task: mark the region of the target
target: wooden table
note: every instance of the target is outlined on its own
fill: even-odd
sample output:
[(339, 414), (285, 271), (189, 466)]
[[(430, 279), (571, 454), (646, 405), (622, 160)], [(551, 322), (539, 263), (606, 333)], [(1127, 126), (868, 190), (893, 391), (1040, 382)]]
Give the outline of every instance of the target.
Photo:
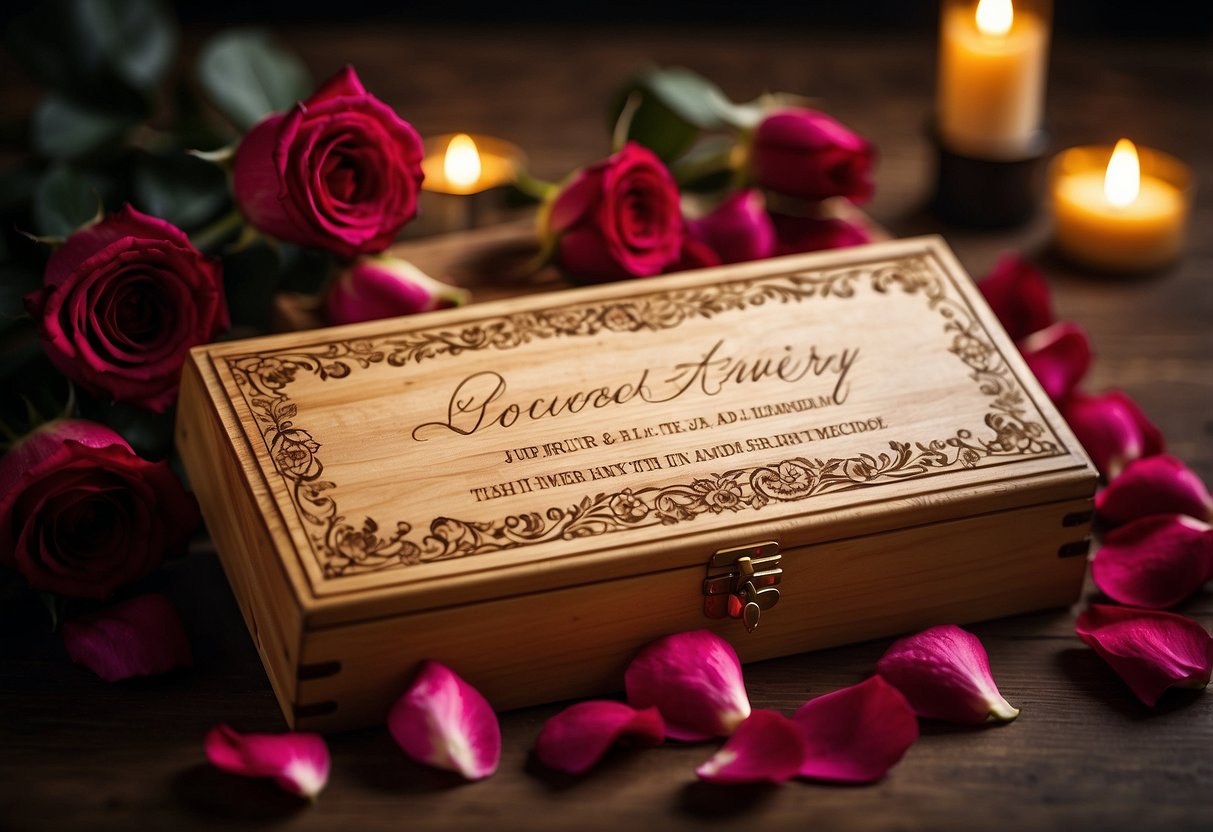
[[(1003, 693), (1024, 712), (1012, 725), (969, 730), (924, 723), (922, 738), (884, 781), (862, 789), (791, 783), (779, 788), (720, 788), (698, 783), (693, 772), (713, 748), (673, 745), (639, 753), (619, 752), (581, 781), (550, 775), (528, 759), (535, 735), (558, 704), (503, 714), (504, 755), (498, 774), (470, 786), (407, 761), (383, 729), (331, 737), (333, 780), (314, 808), (261, 783), (220, 774), (205, 763), (201, 738), (218, 721), (246, 730), (279, 731), (285, 726), (217, 561), (202, 541), (193, 556), (164, 570), (163, 582), (182, 610), (197, 655), (194, 669), (158, 678), (108, 685), (68, 662), (56, 637), (27, 630), (0, 634), (0, 826), (15, 829), (261, 827), (324, 829), (775, 829), (1213, 829), (1213, 694), (1171, 693), (1154, 712), (1142, 706), (1108, 668), (1073, 635), (1073, 610), (1062, 610), (977, 625)], [(1121, 387), (1135, 397), (1162, 428), (1173, 452), (1213, 482), (1213, 203), (1206, 185), (1213, 181), (1213, 60), (1207, 43), (1057, 43), (1053, 52), (1048, 113), (1056, 147), (1115, 139), (1122, 133), (1187, 159), (1207, 189), (1198, 193), (1188, 254), (1178, 267), (1150, 278), (1112, 281), (1066, 267), (1046, 251), (1048, 221), (1000, 234), (947, 229), (920, 211), (930, 180), (929, 152), (922, 131), (935, 79), (930, 38), (845, 36), (813, 30), (672, 32), (641, 29), (519, 32), (368, 28), (284, 33), (321, 76), (352, 60), (369, 87), (428, 135), (464, 129), (500, 135), (526, 147), (537, 175), (555, 178), (607, 151), (603, 104), (616, 84), (648, 61), (692, 66), (741, 99), (772, 88), (818, 96), (822, 107), (875, 141), (882, 153), (873, 216), (896, 235), (942, 232), (972, 273), (982, 275), (1005, 248), (1026, 251), (1046, 267), (1060, 314), (1087, 326), (1098, 355), (1089, 388)], [(745, 672), (753, 705), (790, 711), (806, 699), (865, 678), (889, 642), (880, 641), (752, 665)], [(1206, 589), (1180, 610), (1213, 627), (1213, 596)]]

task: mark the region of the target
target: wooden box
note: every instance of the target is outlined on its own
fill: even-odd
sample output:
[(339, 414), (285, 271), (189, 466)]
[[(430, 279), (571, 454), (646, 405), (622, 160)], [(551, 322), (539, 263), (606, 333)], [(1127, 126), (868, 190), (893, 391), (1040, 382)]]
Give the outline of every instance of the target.
[(183, 377), (176, 439), (223, 563), (288, 722), (303, 729), (330, 730), (380, 722), (423, 658), (449, 663), (501, 709), (619, 690), (625, 665), (639, 646), (665, 633), (707, 627), (725, 636), (750, 661), (952, 622), (962, 623), (1074, 602), (1083, 581), (1096, 472), (947, 247), (938, 238), (922, 238), (489, 303), (426, 315), (195, 348)]

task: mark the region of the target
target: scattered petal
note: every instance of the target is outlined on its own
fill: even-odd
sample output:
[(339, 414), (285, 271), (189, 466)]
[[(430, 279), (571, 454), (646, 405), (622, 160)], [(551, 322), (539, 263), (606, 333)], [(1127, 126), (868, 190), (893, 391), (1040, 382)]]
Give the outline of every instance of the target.
[(1102, 475), (1108, 480), (1114, 479), (1130, 461), (1163, 453), (1165, 442), (1160, 431), (1145, 415), (1131, 398), (1119, 391), (1111, 391), (1102, 395), (1073, 394), (1061, 404), (1062, 414)]
[(1074, 390), (1090, 368), (1093, 356), (1086, 332), (1081, 326), (1071, 322), (1059, 322), (1029, 336), (1020, 343), (1020, 350), (1027, 364), (1051, 399), (1056, 402), (1062, 401)]
[(259, 734), (240, 734), (228, 726), (220, 724), (211, 730), (205, 740), (205, 748), (208, 759), (216, 767), (233, 774), (250, 777), (270, 777), (286, 791), (312, 799), (322, 791), (327, 782), (330, 769), (329, 751), (322, 737), (313, 733)]
[(1164, 692), (1171, 687), (1201, 689), (1208, 685), (1213, 667), (1213, 639), (1200, 624), (1184, 616), (1171, 613), (1095, 604), (1077, 618), (1076, 633), (1106, 661), (1146, 705), (1153, 707)]
[(966, 724), (978, 724), (990, 717), (1003, 721), (1013, 720), (1019, 713), (999, 692), (990, 672), (987, 654), (978, 637), (954, 625), (939, 625), (896, 641), (876, 664), (877, 673), (894, 686), (906, 697), (918, 716)]
[(624, 677), (629, 704), (638, 709), (656, 706), (665, 720), (667, 738), (686, 741), (699, 741), (731, 734), (751, 713), (737, 654), (724, 639), (705, 629), (666, 636), (645, 646), (629, 666)]
[(1038, 331), (1051, 325), (1054, 321), (1050, 289), (1041, 272), (1031, 263), (1017, 254), (1009, 253), (1000, 257), (992, 271), (978, 283), (978, 287), (1003, 326), (1014, 341), (1019, 341)]
[(106, 681), (115, 682), (135, 676), (158, 675), (174, 668), (192, 665), (191, 650), (179, 617), (171, 601), (162, 594), (154, 593), (135, 597), (94, 613), (78, 617), (66, 622), (62, 629), (65, 646), (72, 661), (85, 666)]
[(766, 783), (782, 783), (797, 774), (804, 758), (805, 746), (800, 730), (795, 722), (772, 710), (756, 710), (738, 726), (721, 749), (697, 769), (697, 775), (704, 781), (722, 784)]
[(805, 756), (798, 773), (802, 777), (834, 782), (863, 783), (873, 782), (884, 776), (902, 757), (919, 736), (918, 722), (914, 711), (904, 695), (880, 676), (874, 676), (864, 682), (818, 697), (806, 703), (793, 716), (805, 742)]
[(535, 752), (538, 759), (545, 765), (569, 774), (579, 775), (587, 771), (597, 763), (615, 743), (624, 738), (643, 746), (660, 745), (665, 735), (665, 725), (656, 707), (637, 711), (621, 701), (594, 700), (575, 704), (546, 721), (536, 741)]
[(490, 705), (479, 692), (444, 665), (429, 660), (424, 663), (412, 685), (394, 704), (388, 716), (388, 728), (393, 737), (408, 756), (416, 761), (438, 768), (456, 772), (470, 780), (484, 779), (496, 771), (501, 755), (501, 738), (498, 720)]
[(1100, 589), (1115, 601), (1131, 606), (1158, 609), (1174, 606), (1194, 592), (1213, 575), (1213, 531), (1208, 523), (1183, 515), (1149, 515), (1108, 532), (1094, 556), (1091, 568), (1093, 580)]
[(1096, 496), (1096, 508), (1101, 521), (1110, 526), (1120, 526), (1139, 518), (1155, 514), (1184, 514), (1206, 522), (1213, 522), (1213, 499), (1199, 477), (1181, 461), (1169, 455), (1161, 454), (1133, 461)]

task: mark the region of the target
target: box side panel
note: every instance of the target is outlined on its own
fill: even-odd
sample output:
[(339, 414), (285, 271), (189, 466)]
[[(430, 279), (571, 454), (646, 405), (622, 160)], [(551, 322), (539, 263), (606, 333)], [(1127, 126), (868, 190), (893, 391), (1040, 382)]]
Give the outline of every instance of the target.
[(738, 620), (705, 618), (701, 590), (710, 551), (703, 552), (704, 567), (684, 568), (412, 615), (307, 632), (302, 660), (325, 674), (300, 682), (299, 705), (309, 716), (298, 721), (305, 729), (334, 730), (381, 722), (389, 706), (408, 683), (419, 661), (432, 658), (449, 664), (485, 694), (498, 710), (620, 690), (626, 664), (640, 646), (659, 635), (708, 627), (730, 640), (746, 662), (915, 630), (938, 623), (964, 623), (1072, 603), (1079, 594), (1084, 574), (1092, 504), (1088, 498), (1000, 512), (784, 551), (781, 599), (750, 635)]
[(187, 361), (183, 373), (176, 428), (176, 442), (207, 526), (246, 623), (288, 720), (292, 720), (303, 613), (293, 600), (274, 549), (271, 533), (244, 476), (233, 440), (237, 434), (227, 429), (220, 413), (223, 403), (212, 396), (204, 377), (207, 367), (204, 355)]

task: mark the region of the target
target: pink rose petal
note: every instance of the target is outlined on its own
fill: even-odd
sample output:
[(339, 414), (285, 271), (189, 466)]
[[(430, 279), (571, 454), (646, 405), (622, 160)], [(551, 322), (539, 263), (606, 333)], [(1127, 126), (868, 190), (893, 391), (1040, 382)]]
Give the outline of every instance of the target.
[(793, 717), (805, 742), (805, 757), (797, 774), (802, 777), (834, 782), (867, 783), (880, 779), (897, 763), (919, 736), (918, 722), (914, 710), (903, 694), (878, 675), (863, 682), (813, 699), (801, 707)]
[(1119, 526), (1140, 518), (1155, 514), (1184, 514), (1206, 522), (1213, 522), (1213, 499), (1199, 477), (1178, 459), (1168, 455), (1161, 454), (1133, 461), (1096, 496), (1096, 508), (1101, 522), (1111, 526)]
[(1062, 401), (1073, 391), (1089, 369), (1093, 356), (1086, 332), (1081, 326), (1070, 322), (1059, 322), (1029, 336), (1019, 344), (1020, 350), (1027, 364), (1051, 399), (1056, 402)]
[(1161, 453), (1165, 450), (1165, 442), (1160, 431), (1145, 415), (1131, 398), (1118, 390), (1099, 395), (1073, 394), (1061, 404), (1062, 414), (1102, 475), (1110, 481), (1131, 461)]
[(1213, 640), (1200, 624), (1186, 617), (1171, 613), (1095, 604), (1080, 615), (1076, 623), (1076, 633), (1106, 661), (1146, 705), (1153, 707), (1164, 692), (1171, 687), (1199, 689), (1208, 685), (1213, 667)]
[(321, 736), (312, 733), (260, 734), (240, 734), (226, 725), (218, 725), (209, 732), (205, 740), (206, 755), (212, 764), (229, 773), (250, 777), (269, 777), (288, 792), (314, 799), (326, 785), (330, 769), (330, 758), (327, 746)]
[(1094, 556), (1091, 569), (1093, 580), (1100, 589), (1115, 601), (1132, 606), (1159, 609), (1173, 606), (1188, 597), (1213, 575), (1213, 531), (1208, 523), (1183, 515), (1149, 515), (1108, 532)]
[(73, 661), (86, 667), (107, 681), (113, 682), (136, 676), (157, 675), (178, 667), (192, 665), (192, 656), (189, 644), (175, 608), (166, 596), (154, 593), (135, 597), (100, 611), (67, 621), (62, 628), (64, 642), (69, 656)]
[(804, 758), (805, 747), (800, 730), (795, 722), (772, 710), (757, 710), (737, 726), (731, 737), (717, 753), (698, 768), (696, 774), (704, 781), (722, 784), (764, 783), (782, 783), (797, 774)]
[(1014, 341), (1020, 341), (1035, 332), (1051, 325), (1054, 320), (1050, 290), (1041, 272), (1031, 263), (1017, 254), (1005, 254), (1000, 258), (991, 272), (978, 283), (978, 287), (1003, 326)]
[(896, 641), (876, 664), (877, 673), (894, 686), (906, 697), (918, 716), (966, 724), (978, 724), (990, 717), (1004, 721), (1013, 720), (1019, 713), (999, 692), (991, 674), (986, 651), (977, 637), (954, 625), (939, 625)]
[(730, 734), (751, 714), (738, 657), (729, 643), (710, 631), (700, 630), (666, 636), (644, 647), (629, 666), (624, 677), (629, 704), (638, 709), (656, 706), (665, 720), (667, 738), (686, 741), (699, 741)]
[(486, 778), (496, 771), (501, 755), (501, 740), (499, 724), (493, 709), (481, 694), (447, 667), (434, 661), (424, 663), (414, 682), (392, 707), (387, 720), (390, 733), (407, 755), (416, 761), (438, 768), (457, 772), (470, 781)]
[(569, 707), (547, 721), (536, 740), (535, 753), (541, 763), (557, 770), (576, 775), (586, 772), (598, 762), (617, 741), (624, 737), (639, 745), (652, 746), (661, 744), (665, 735), (664, 723), (657, 709), (636, 710), (622, 702), (602, 700), (582, 702)]

